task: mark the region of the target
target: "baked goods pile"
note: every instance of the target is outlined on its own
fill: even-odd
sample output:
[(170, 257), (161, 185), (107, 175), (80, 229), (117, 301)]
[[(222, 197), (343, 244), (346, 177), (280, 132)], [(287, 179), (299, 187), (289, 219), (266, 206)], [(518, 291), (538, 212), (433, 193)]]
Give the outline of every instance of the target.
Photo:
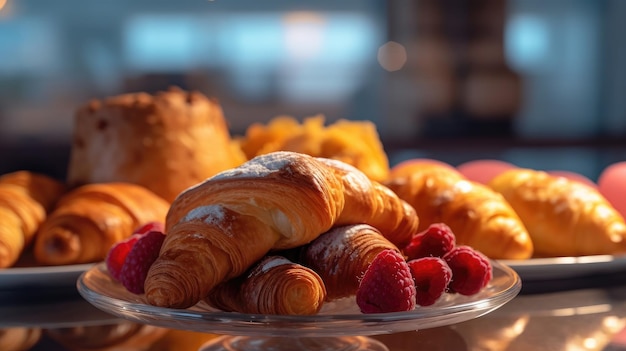
[[(541, 256), (625, 253), (626, 226), (623, 218), (595, 189), (532, 170), (514, 169), (500, 175), (487, 184), (474, 181), (453, 167), (434, 162), (405, 162), (391, 168), (373, 123), (342, 120), (325, 127), (323, 115), (306, 118), (301, 125), (293, 117), (279, 116), (266, 125), (252, 124), (243, 136), (231, 136), (218, 102), (197, 93), (174, 89), (152, 95), (139, 92), (91, 102), (77, 110), (68, 177), (64, 182), (22, 170), (0, 177), (0, 265), (10, 268), (30, 253), (41, 266), (106, 261), (110, 274), (132, 292), (145, 295), (145, 302), (160, 307), (187, 308), (201, 301), (223, 310), (268, 314), (317, 314), (326, 302), (354, 296), (362, 312), (390, 312), (436, 303), (444, 294), (475, 294), (488, 284), (492, 273), (489, 259), (524, 259)], [(460, 269), (473, 274), (461, 277)]]

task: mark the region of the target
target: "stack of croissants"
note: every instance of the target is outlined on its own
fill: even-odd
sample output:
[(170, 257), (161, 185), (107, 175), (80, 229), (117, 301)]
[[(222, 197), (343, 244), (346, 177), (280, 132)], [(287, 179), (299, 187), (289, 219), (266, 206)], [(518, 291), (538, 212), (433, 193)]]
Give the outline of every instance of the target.
[(457, 244), (469, 245), (492, 259), (520, 260), (535, 257), (573, 256), (626, 253), (626, 225), (622, 216), (592, 187), (537, 170), (519, 168), (506, 171), (484, 185), (468, 179), (453, 168), (431, 163), (404, 163), (391, 167), (372, 122), (341, 120), (326, 126), (323, 116), (308, 117), (301, 124), (289, 116), (279, 116), (266, 124), (252, 124), (243, 136), (231, 136), (219, 102), (200, 93), (175, 88), (154, 94), (132, 93), (89, 102), (76, 111), (67, 179), (61, 180), (23, 170), (0, 176), (0, 267), (5, 268), (27, 263), (35, 265), (66, 265), (102, 261), (113, 244), (130, 236), (135, 228), (149, 221), (165, 222), (165, 242), (145, 281), (145, 302), (156, 306), (186, 309), (203, 300), (218, 309), (256, 313), (297, 314), (317, 314), (323, 302), (353, 295), (360, 277), (379, 251), (404, 247), (414, 235), (434, 223), (446, 223), (456, 235)]

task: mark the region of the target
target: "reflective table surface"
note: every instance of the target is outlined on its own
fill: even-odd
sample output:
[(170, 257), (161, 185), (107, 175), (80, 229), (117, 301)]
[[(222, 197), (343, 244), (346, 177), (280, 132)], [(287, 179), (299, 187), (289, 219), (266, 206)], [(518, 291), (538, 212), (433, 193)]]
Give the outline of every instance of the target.
[[(511, 350), (562, 351), (585, 350), (615, 351), (626, 350), (626, 278), (617, 273), (612, 275), (597, 275), (581, 277), (577, 279), (540, 281), (525, 283), (520, 294), (511, 301), (493, 312), (475, 319), (447, 326), (408, 332), (363, 337), (367, 344), (377, 346), (371, 349), (356, 343), (345, 350), (456, 350)], [(219, 350), (219, 342), (224, 336), (156, 327), (122, 320), (102, 312), (85, 301), (75, 291), (57, 292), (44, 299), (21, 294), (0, 294), (0, 350), (66, 351), (87, 350), (148, 350), (155, 351), (178, 350)], [(277, 342), (293, 346), (302, 340), (278, 337)]]

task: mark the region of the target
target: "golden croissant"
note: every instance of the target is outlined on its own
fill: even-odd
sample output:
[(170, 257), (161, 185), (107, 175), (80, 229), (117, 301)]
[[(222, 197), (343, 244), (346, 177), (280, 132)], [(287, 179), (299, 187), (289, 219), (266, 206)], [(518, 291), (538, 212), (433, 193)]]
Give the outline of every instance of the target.
[(56, 202), (65, 191), (65, 185), (61, 182), (48, 176), (27, 171), (17, 171), (0, 176), (0, 268), (12, 267), (18, 260), (22, 254), (31, 244), (39, 227), (44, 221), (49, 212)]
[(377, 254), (386, 249), (391, 249), (399, 252), (398, 248), (383, 236), (379, 230), (367, 224), (356, 224), (335, 227), (320, 236), (312, 242), (302, 248), (300, 262), (304, 265), (311, 268), (319, 274), (324, 282), (327, 292), (327, 300), (332, 300), (353, 295), (356, 293), (361, 278)]
[(243, 275), (220, 284), (213, 289), (205, 299), (208, 304), (221, 310), (255, 314), (300, 315), (311, 315), (319, 312), (326, 298), (326, 289), (323, 281), (319, 275), (311, 269), (300, 264), (293, 262), (282, 256), (271, 255), (264, 258)]
[(471, 246), (493, 259), (526, 259), (533, 255), (533, 243), (521, 219), (502, 195), (484, 185), (470, 181), (455, 170), (448, 167), (433, 165), (420, 166), (408, 164), (409, 170), (395, 169), (390, 179), (383, 183), (414, 207), (420, 219), (420, 231), (426, 229), (430, 224), (442, 222), (448, 225), (455, 234), (457, 243)]
[(155, 221), (164, 222), (169, 207), (169, 203), (149, 190), (139, 185), (127, 183), (100, 183), (81, 186), (70, 191), (64, 195), (39, 229), (34, 245), (34, 257), (38, 262), (48, 265), (61, 265), (93, 262), (104, 259), (111, 246), (132, 234), (133, 230), (146, 223)]
[(542, 171), (527, 169), (512, 169), (497, 176), (488, 184), (496, 191), (502, 194), (519, 215), (528, 230), (535, 247), (535, 256), (540, 257), (593, 255), (622, 253), (626, 252), (626, 225), (623, 218), (595, 188), (561, 177), (554, 176)]
[[(364, 175), (345, 175), (346, 167), (340, 171), (322, 159), (295, 152), (275, 152), (256, 157), (236, 168), (223, 172), (180, 194), (172, 204), (166, 220), (166, 236), (159, 257), (149, 270), (145, 283), (147, 301), (152, 305), (182, 308), (190, 307), (206, 296), (217, 284), (242, 274), (271, 250), (291, 249), (308, 243), (338, 223), (339, 219), (356, 223), (376, 223), (380, 232), (395, 233), (400, 229), (414, 232), (419, 224), (415, 212), (407, 212), (400, 199), (392, 191), (375, 185)], [(367, 180), (365, 184), (356, 184), (346, 189), (340, 175), (347, 176), (356, 181)], [(410, 214), (408, 219), (399, 218)], [(376, 211), (366, 210), (372, 206)], [(353, 172), (360, 172), (352, 167)]]

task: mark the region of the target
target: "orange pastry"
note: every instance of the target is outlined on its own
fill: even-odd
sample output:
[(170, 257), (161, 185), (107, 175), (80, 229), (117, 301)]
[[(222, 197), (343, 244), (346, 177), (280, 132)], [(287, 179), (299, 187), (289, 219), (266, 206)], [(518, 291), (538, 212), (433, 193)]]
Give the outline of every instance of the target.
[(289, 260), (284, 257), (272, 255), (267, 256), (257, 263), (247, 272), (240, 276), (220, 284), (211, 291), (205, 300), (210, 305), (221, 310), (255, 314), (296, 315), (310, 315), (318, 313), (321, 308), (326, 297), (326, 288), (321, 278), (316, 272), (309, 268)]
[(102, 183), (85, 185), (72, 190), (64, 195), (39, 229), (34, 245), (34, 257), (39, 263), (49, 265), (61, 265), (93, 262), (104, 259), (108, 251), (113, 244), (131, 235), (133, 230), (146, 223), (155, 221), (163, 223), (170, 204), (147, 189), (136, 184), (124, 183)]
[(553, 176), (545, 172), (528, 169), (513, 169), (495, 177), (489, 184), (495, 190), (503, 195), (523, 221), (535, 246), (535, 255), (539, 257), (572, 256), (626, 253), (626, 226), (624, 219), (604, 197), (596, 189), (585, 184), (562, 177)]
[(501, 194), (484, 185), (468, 180), (455, 170), (450, 168), (431, 164), (422, 167), (408, 164), (406, 170), (399, 169), (392, 171), (392, 176), (385, 184), (399, 196), (414, 207), (420, 219), (420, 232), (433, 223), (446, 223), (455, 234), (457, 244), (471, 246), (493, 259), (523, 259), (531, 257), (533, 253), (533, 244), (524, 224), (516, 212)]
[[(184, 192), (173, 202), (166, 220), (166, 236), (159, 257), (149, 270), (145, 285), (147, 301), (152, 305), (185, 308), (193, 305), (203, 298), (218, 284), (242, 274), (271, 250), (291, 249), (308, 243), (338, 223), (340, 218), (353, 223), (376, 223), (381, 232), (393, 233), (411, 223), (416, 229), (418, 220), (413, 211), (411, 219), (399, 219), (407, 214), (401, 200), (394, 193), (383, 187), (372, 187), (366, 176), (345, 174), (348, 165), (338, 172), (336, 167), (321, 159), (295, 152), (277, 152), (259, 156), (236, 168), (223, 172)], [(367, 179), (367, 183), (344, 188), (345, 181), (339, 175), (357, 180)], [(361, 172), (352, 167), (353, 172)], [(362, 188), (362, 193), (355, 192)]]
[(398, 248), (388, 240), (375, 228), (366, 224), (358, 224), (335, 227), (323, 234), (309, 244), (303, 247), (301, 255), (301, 263), (317, 272), (323, 280), (327, 290), (327, 299), (332, 300), (353, 295), (356, 293), (361, 278), (376, 255), (386, 249), (391, 249), (399, 252)]
[(249, 126), (244, 137), (238, 138), (241, 148), (249, 158), (276, 151), (290, 151), (308, 154), (312, 156), (335, 159), (349, 164), (359, 169), (370, 178), (377, 181), (381, 181), (387, 178), (389, 171), (389, 162), (374, 123), (365, 120), (359, 121), (341, 119), (325, 126), (325, 118), (322, 114), (305, 118), (301, 124), (291, 116), (277, 116), (265, 125), (256, 123)]
[(68, 171), (68, 182), (71, 187), (92, 183), (121, 182), (139, 184), (171, 202), (183, 190), (223, 170), (237, 166), (247, 159), (239, 147), (231, 138), (220, 104), (216, 100), (208, 98), (198, 92), (189, 92), (173, 88), (153, 95), (145, 93), (135, 93), (116, 96), (101, 100), (94, 100), (77, 110), (75, 116), (72, 148)]
[(17, 171), (0, 176), (0, 268), (12, 267), (18, 260), (22, 254), (32, 243), (39, 227), (43, 223), (52, 207), (65, 191), (65, 185), (59, 181), (47, 176), (27, 171)]

